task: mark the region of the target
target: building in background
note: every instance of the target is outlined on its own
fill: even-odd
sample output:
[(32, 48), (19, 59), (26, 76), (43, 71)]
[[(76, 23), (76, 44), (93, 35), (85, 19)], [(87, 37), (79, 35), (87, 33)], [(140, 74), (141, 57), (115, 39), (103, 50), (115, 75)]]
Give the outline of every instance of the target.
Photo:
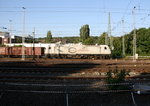
[(1, 45), (9, 43), (9, 32), (0, 32), (0, 43)]
[[(0, 32), (0, 45), (4, 45), (10, 43), (10, 39), (9, 41), (10, 37), (9, 32)], [(20, 36), (12, 35), (11, 38), (11, 43), (22, 43), (22, 37)], [(29, 35), (25, 37), (25, 42), (27, 43), (31, 43), (33, 41), (33, 37), (30, 35)]]

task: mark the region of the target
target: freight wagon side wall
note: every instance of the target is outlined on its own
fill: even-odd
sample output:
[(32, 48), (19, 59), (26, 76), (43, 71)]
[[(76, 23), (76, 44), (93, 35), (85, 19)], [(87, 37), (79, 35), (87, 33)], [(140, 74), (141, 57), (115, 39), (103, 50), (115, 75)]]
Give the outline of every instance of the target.
[(11, 47), (10, 51), (11, 49), (11, 55), (13, 56), (22, 55), (22, 48), (20, 47)]
[(0, 47), (0, 54), (1, 56), (5, 56), (9, 54), (8, 49), (8, 47)]
[[(26, 56), (30, 56), (34, 54), (37, 56), (40, 56), (44, 54), (44, 52), (43, 48), (39, 47), (35, 47), (33, 51), (33, 48), (31, 47), (27, 47), (23, 48), (25, 49), (25, 54)], [(22, 54), (22, 47), (11, 47), (11, 53), (12, 51), (11, 55), (16, 56), (21, 56)], [(35, 50), (35, 51), (34, 52), (34, 50)]]
[[(41, 53), (42, 55), (46, 55), (50, 54), (55, 53), (54, 48), (57, 44), (55, 43), (35, 43), (33, 46), (33, 43), (25, 43), (24, 46), (27, 47), (31, 47), (31, 49), (34, 45), (35, 48), (40, 47), (41, 49)], [(22, 43), (13, 43), (11, 44), (7, 44), (7, 45), (12, 47), (15, 46), (22, 45)]]
[[(39, 56), (44, 55), (44, 49), (40, 47), (35, 47), (35, 55)], [(31, 49), (32, 49), (32, 48), (31, 47)]]

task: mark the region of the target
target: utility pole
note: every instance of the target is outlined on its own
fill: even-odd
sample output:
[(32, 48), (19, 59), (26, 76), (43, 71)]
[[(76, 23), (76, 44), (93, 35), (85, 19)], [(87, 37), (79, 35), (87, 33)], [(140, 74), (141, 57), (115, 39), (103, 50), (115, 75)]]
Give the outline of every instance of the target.
[(11, 41), (12, 29), (12, 20), (9, 20), (10, 24), (9, 33), (9, 43), (11, 47)]
[(105, 38), (105, 45), (109, 45), (108, 40), (108, 33), (106, 33)]
[(35, 29), (34, 27), (33, 36), (33, 59), (31, 60), (35, 60)]
[[(110, 44), (111, 51), (112, 50), (114, 49), (113, 44), (113, 39), (111, 35), (111, 20), (110, 11), (108, 14), (108, 36)], [(108, 42), (108, 44), (109, 44), (109, 43)]]
[(25, 49), (24, 45), (25, 41), (25, 9), (27, 8), (23, 7), (22, 6), (23, 12), (23, 28), (22, 41), (22, 59), (24, 62), (25, 58)]
[(136, 7), (134, 7), (133, 10), (132, 15), (133, 13), (133, 24), (134, 28), (133, 37), (133, 61), (136, 61), (136, 34), (135, 21), (135, 11)]
[(11, 42), (12, 30), (12, 20), (9, 20), (10, 25), (9, 28), (9, 43), (8, 50), (9, 58), (11, 55), (10, 56), (11, 53)]
[(125, 43), (124, 34), (125, 36), (124, 27), (124, 20), (122, 20), (122, 30), (123, 34), (122, 39), (122, 52), (123, 58), (125, 55)]

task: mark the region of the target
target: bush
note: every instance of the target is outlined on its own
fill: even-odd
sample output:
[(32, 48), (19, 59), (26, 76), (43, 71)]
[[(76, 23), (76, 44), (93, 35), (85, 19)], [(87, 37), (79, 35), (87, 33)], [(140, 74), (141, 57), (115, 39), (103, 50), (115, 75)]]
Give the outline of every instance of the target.
[(14, 47), (22, 47), (22, 45), (14, 45)]
[(6, 45), (0, 44), (0, 47), (6, 47)]
[(124, 83), (125, 81), (125, 77), (130, 74), (128, 73), (131, 71), (126, 71), (125, 69), (119, 70), (118, 71), (117, 66), (115, 70), (109, 70), (106, 75), (107, 79), (106, 77), (106, 82), (109, 84), (111, 84), (107, 87), (111, 90), (124, 89), (125, 89), (129, 88), (125, 85), (120, 85), (116, 83)]

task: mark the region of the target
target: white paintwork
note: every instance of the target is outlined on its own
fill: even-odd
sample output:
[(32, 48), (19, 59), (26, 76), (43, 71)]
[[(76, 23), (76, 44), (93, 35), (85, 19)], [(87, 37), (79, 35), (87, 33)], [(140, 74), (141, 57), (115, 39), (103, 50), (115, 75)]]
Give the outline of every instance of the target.
[(89, 45), (75, 44), (65, 44), (63, 45), (55, 45), (54, 50), (51, 50), (52, 55), (53, 54), (58, 54), (56, 53), (63, 54), (111, 54), (111, 52), (108, 46), (106, 45)]

